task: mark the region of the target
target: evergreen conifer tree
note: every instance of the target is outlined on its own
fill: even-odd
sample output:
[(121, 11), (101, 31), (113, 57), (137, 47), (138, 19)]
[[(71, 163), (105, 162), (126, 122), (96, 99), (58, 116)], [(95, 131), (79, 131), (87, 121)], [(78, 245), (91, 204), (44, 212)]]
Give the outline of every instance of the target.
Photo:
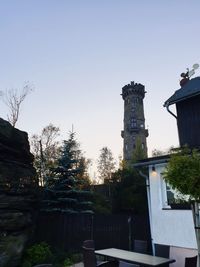
[(58, 161), (58, 166), (54, 170), (55, 175), (54, 183), (50, 188), (46, 189), (47, 194), (46, 195), (47, 199), (42, 202), (45, 204), (44, 211), (59, 211), (67, 213), (76, 213), (81, 212), (88, 213), (92, 213), (91, 205), (92, 205), (90, 200), (92, 196), (90, 192), (85, 190), (80, 190), (80, 184), (83, 182), (78, 178), (82, 170), (82, 159), (81, 152), (79, 148), (79, 143), (76, 141), (74, 132), (70, 132), (68, 140), (63, 141), (63, 146), (61, 150), (61, 155)]

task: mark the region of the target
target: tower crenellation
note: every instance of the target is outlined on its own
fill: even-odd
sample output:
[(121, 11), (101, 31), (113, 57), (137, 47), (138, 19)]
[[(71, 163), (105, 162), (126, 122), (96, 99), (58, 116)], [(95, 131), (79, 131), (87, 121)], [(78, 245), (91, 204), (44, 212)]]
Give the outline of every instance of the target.
[(145, 86), (139, 83), (134, 83), (133, 81), (129, 84), (125, 85), (122, 89), (122, 97), (124, 101), (124, 128), (122, 132), (122, 136), (124, 140), (123, 149), (124, 160), (128, 162), (132, 160), (134, 149), (135, 151), (137, 141), (139, 140), (146, 156), (147, 154), (147, 149), (146, 138), (148, 135), (148, 130), (145, 129), (145, 120), (144, 113), (143, 100), (145, 96)]
[(133, 82), (133, 80), (130, 84), (126, 85), (122, 88), (122, 94), (121, 94), (123, 99), (124, 99), (129, 95), (137, 94), (137, 95), (142, 97), (142, 99), (144, 98), (145, 94), (146, 93), (144, 89), (144, 85), (136, 83)]

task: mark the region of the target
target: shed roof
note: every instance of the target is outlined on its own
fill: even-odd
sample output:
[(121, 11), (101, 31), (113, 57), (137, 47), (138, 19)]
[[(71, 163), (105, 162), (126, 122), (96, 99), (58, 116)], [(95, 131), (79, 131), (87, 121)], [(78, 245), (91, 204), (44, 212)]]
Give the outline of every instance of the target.
[(196, 77), (190, 80), (182, 87), (173, 94), (166, 102), (165, 100), (164, 107), (165, 107), (176, 103), (200, 94), (200, 77)]

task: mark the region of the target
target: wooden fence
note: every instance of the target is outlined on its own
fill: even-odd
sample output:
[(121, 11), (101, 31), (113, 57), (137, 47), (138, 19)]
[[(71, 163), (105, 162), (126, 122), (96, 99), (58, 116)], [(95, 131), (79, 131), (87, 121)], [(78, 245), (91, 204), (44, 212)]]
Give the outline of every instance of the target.
[(94, 239), (96, 249), (99, 249), (108, 247), (112, 247), (124, 249), (132, 249), (132, 245), (133, 239), (147, 240), (150, 245), (149, 223), (146, 217), (121, 215), (96, 215), (74, 214), (71, 215), (59, 213), (40, 213), (38, 217), (35, 236), (36, 242), (45, 241), (53, 247), (68, 251), (80, 251), (81, 249), (82, 242), (87, 239)]

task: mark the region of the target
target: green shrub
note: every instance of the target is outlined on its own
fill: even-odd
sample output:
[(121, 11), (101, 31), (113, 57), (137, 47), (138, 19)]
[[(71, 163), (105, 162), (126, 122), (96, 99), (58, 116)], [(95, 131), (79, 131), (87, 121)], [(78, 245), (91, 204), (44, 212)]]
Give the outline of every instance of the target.
[(32, 267), (32, 265), (30, 261), (26, 260), (24, 260), (22, 266), (23, 267)]
[(48, 261), (50, 262), (52, 258), (52, 253), (48, 244), (44, 242), (40, 242), (42, 243), (36, 244), (27, 249), (25, 255), (25, 259), (24, 264), (27, 264), (23, 267), (29, 266), (28, 263), (31, 263), (31, 267), (33, 265), (47, 263)]
[(73, 263), (77, 263), (82, 261), (82, 254), (80, 253), (73, 253), (70, 257), (70, 258)]
[(176, 189), (182, 194), (190, 196), (190, 200), (194, 199), (198, 201), (200, 200), (200, 153), (199, 151), (195, 149), (191, 150), (189, 148), (185, 147), (178, 150), (175, 150), (176, 153), (171, 154), (170, 159), (167, 166), (165, 171), (163, 172), (163, 176), (166, 181), (171, 185), (173, 189)]
[(70, 260), (72, 259), (67, 258), (64, 260), (63, 267), (67, 267), (72, 265), (74, 263)]
[(52, 260), (53, 266), (58, 267), (63, 267), (63, 263), (66, 258), (68, 258), (68, 256), (69, 256), (67, 252), (62, 250), (63, 249), (53, 248), (52, 252), (53, 254)]

